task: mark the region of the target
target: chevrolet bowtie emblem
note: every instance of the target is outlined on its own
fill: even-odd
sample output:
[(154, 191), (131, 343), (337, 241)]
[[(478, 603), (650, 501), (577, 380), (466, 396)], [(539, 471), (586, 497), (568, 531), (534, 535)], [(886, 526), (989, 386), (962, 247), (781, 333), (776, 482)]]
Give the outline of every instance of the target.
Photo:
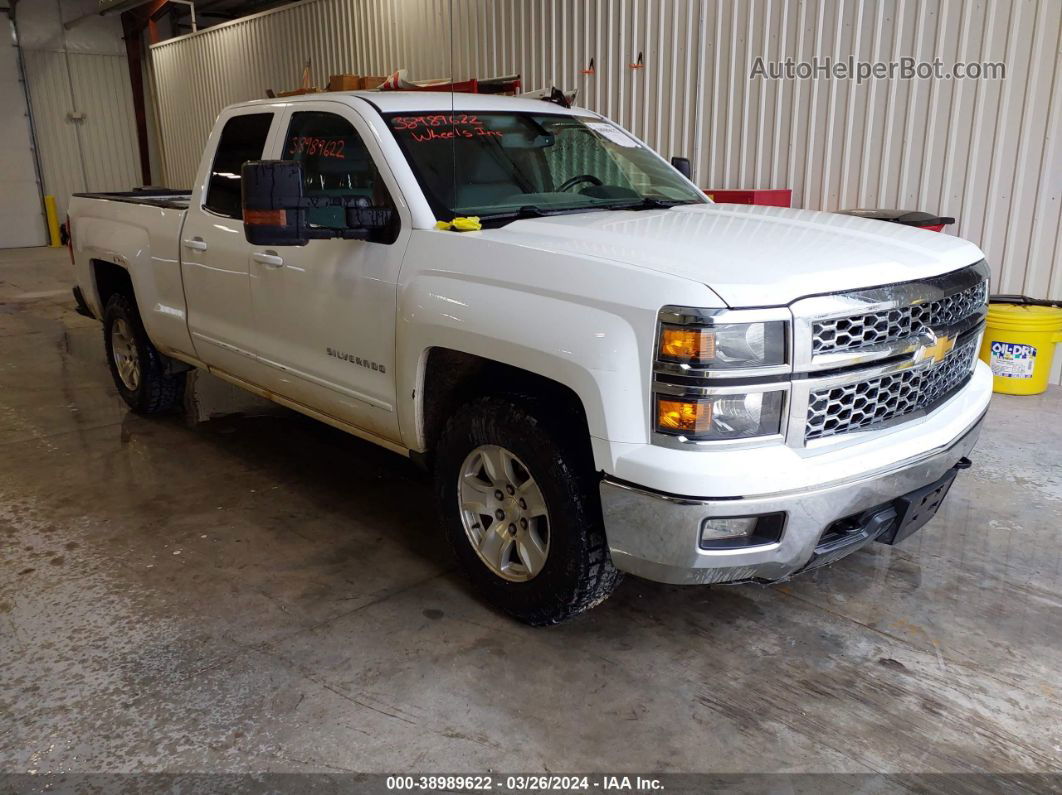
[(930, 345), (923, 345), (915, 351), (914, 360), (916, 363), (931, 359), (935, 364), (941, 362), (955, 346), (955, 342), (954, 338), (946, 336), (940, 336)]

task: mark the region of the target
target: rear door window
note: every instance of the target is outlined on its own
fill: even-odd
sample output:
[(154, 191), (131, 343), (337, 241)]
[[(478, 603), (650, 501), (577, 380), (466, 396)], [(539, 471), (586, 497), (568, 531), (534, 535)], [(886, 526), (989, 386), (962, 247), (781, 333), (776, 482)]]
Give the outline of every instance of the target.
[(273, 117), (272, 113), (236, 115), (226, 122), (219, 141), (209, 179), (205, 207), (217, 214), (236, 219), (242, 219), (241, 168), (246, 161), (261, 160)]

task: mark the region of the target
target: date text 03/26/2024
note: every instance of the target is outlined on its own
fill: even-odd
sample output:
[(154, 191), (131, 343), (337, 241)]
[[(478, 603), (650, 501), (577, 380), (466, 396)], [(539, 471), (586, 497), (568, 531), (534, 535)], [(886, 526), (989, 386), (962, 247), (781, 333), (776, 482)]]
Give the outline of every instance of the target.
[(624, 791), (641, 792), (660, 791), (664, 786), (659, 779), (651, 777), (617, 775), (585, 776), (539, 775), (509, 775), (505, 776), (485, 775), (429, 775), (425, 776), (393, 775), (386, 778), (386, 788), (390, 791), (487, 791), (516, 792), (520, 791), (551, 792)]

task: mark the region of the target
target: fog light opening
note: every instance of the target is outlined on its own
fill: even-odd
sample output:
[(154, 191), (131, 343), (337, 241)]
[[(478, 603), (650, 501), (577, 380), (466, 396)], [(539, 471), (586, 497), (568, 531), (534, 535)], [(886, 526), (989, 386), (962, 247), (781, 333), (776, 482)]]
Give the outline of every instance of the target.
[(730, 517), (707, 517), (701, 521), (699, 544), (702, 549), (729, 549), (774, 543), (780, 540), (784, 524), (784, 513)]
[(747, 537), (752, 534), (758, 521), (758, 517), (737, 517), (733, 518), (708, 518), (703, 521), (701, 531), (701, 542)]

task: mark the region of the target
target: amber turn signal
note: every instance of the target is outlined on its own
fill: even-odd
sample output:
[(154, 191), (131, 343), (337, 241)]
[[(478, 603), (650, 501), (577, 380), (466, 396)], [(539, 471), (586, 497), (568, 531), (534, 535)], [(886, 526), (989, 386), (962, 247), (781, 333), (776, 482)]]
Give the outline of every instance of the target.
[(715, 334), (711, 330), (694, 328), (671, 327), (665, 326), (661, 329), (659, 355), (661, 359), (677, 361), (701, 363), (710, 361), (715, 358)]
[(283, 209), (267, 210), (263, 210), (245, 209), (243, 215), (244, 223), (254, 225), (276, 226), (281, 227), (287, 225), (287, 211)]
[(657, 400), (657, 426), (659, 430), (667, 432), (694, 435), (705, 433), (709, 430), (711, 424), (712, 404), (706, 401), (692, 401), (662, 398)]

